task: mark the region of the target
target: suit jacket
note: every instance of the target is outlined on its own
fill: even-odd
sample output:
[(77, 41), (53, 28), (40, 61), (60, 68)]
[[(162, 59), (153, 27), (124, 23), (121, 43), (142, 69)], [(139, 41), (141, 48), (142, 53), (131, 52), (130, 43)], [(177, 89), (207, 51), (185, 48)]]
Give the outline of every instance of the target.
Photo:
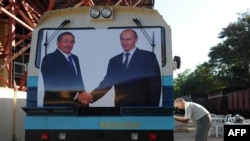
[(60, 105), (72, 105), (79, 104), (78, 102), (74, 101), (74, 97), (75, 97), (77, 92), (80, 91), (85, 91), (80, 68), (78, 58), (77, 56), (73, 54), (71, 55), (74, 61), (76, 66), (77, 74), (71, 69), (68, 63), (68, 61), (62, 53), (57, 49), (56, 51), (45, 56), (42, 62), (41, 69), (42, 75), (43, 77), (45, 94), (44, 97), (44, 105), (51, 105), (49, 104), (55, 105), (53, 104)]
[(159, 106), (160, 97), (161, 93), (161, 79), (160, 68), (156, 58), (155, 54), (151, 52), (138, 49), (136, 49), (130, 61), (126, 70), (124, 70), (123, 65), (123, 53), (120, 54), (110, 59), (108, 66), (106, 75), (97, 88), (90, 93), (93, 95), (93, 101), (97, 100), (103, 96), (110, 90), (112, 86), (114, 86), (115, 92), (115, 106)]

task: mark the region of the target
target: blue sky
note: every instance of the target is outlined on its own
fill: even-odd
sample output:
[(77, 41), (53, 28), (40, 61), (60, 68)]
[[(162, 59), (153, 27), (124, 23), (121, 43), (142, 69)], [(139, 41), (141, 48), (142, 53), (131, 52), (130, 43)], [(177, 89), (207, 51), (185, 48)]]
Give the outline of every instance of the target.
[(236, 22), (238, 17), (237, 13), (246, 12), (250, 7), (250, 0), (155, 0), (155, 8), (163, 17), (170, 26), (172, 31), (172, 39), (173, 55), (177, 55), (181, 57), (181, 69), (177, 70), (175, 74), (181, 73), (187, 69), (195, 70), (196, 66), (201, 64), (209, 59), (208, 56), (211, 47), (215, 46), (222, 41), (217, 37), (223, 28), (227, 27), (229, 23)]

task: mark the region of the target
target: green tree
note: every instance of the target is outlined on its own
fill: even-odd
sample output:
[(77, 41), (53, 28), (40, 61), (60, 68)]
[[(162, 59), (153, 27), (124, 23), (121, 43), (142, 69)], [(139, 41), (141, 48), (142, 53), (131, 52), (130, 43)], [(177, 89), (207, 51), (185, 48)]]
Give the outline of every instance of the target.
[(178, 97), (182, 96), (186, 94), (185, 90), (183, 90), (184, 85), (185, 86), (187, 78), (189, 75), (191, 71), (192, 70), (188, 69), (183, 72), (178, 74), (176, 78), (174, 80), (174, 96), (175, 98)]
[(221, 85), (218, 80), (213, 73), (210, 66), (207, 62), (204, 63), (196, 67), (195, 71), (192, 72), (189, 70), (184, 71), (184, 73), (179, 74), (177, 78), (174, 81), (174, 89), (175, 97), (185, 96), (188, 95), (188, 96), (192, 94), (206, 94), (209, 92), (215, 90), (213, 89), (218, 89), (222, 86)]
[(231, 23), (219, 33), (219, 38), (221, 38), (222, 42), (211, 48), (208, 54), (209, 58), (209, 61), (197, 66), (195, 70), (192, 73), (191, 70), (186, 70), (182, 73), (178, 74), (174, 81), (174, 89), (175, 97), (177, 97), (192, 94), (206, 94), (212, 91), (220, 90), (226, 88), (242, 88), (249, 87), (250, 83), (250, 15), (248, 11), (247, 12), (240, 14), (236, 22)]
[(212, 67), (213, 68), (213, 72), (220, 80), (224, 87), (245, 87), (249, 86), (250, 82), (250, 70), (249, 66), (250, 58), (250, 18), (249, 12), (244, 13), (240, 14), (238, 19), (235, 23), (231, 23), (219, 33), (219, 38), (224, 39), (224, 41), (216, 46), (212, 47), (210, 52), (208, 55), (210, 58), (209, 63)]

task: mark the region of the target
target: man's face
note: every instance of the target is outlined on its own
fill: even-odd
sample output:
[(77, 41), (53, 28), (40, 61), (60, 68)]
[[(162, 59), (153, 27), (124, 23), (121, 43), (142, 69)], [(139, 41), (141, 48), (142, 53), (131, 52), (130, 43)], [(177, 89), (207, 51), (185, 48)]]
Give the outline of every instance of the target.
[(185, 109), (185, 106), (183, 101), (179, 101), (179, 102), (175, 104), (175, 107), (179, 109)]
[(124, 51), (128, 52), (129, 51), (133, 48), (135, 47), (137, 40), (137, 39), (134, 35), (132, 31), (125, 31), (121, 34), (120, 38), (121, 46), (123, 47)]
[(69, 54), (71, 53), (71, 51), (73, 48), (75, 42), (74, 37), (73, 37), (70, 35), (64, 35), (60, 41), (57, 41), (58, 48), (60, 48), (64, 53)]

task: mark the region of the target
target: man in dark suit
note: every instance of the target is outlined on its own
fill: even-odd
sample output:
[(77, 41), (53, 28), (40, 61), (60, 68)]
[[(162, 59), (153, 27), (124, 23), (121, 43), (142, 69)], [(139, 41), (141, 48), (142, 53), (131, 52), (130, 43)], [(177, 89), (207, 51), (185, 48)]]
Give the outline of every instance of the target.
[(42, 61), (41, 70), (43, 78), (44, 84), (44, 91), (45, 89), (44, 98), (44, 106), (66, 105), (82, 105), (78, 101), (79, 95), (85, 91), (81, 73), (81, 70), (79, 65), (79, 61), (77, 56), (71, 53), (75, 42), (75, 36), (70, 32), (63, 32), (58, 36), (57, 40), (57, 44), (58, 48), (53, 52), (45, 56)]
[[(136, 43), (138, 40), (137, 33), (131, 29), (127, 29), (122, 31), (120, 35), (120, 41), (123, 48), (124, 52), (110, 59), (108, 66), (106, 75), (97, 88), (93, 90), (90, 94), (88, 98), (85, 97), (85, 103), (98, 101), (97, 100), (102, 97), (114, 86), (115, 94), (115, 106), (159, 106), (160, 97), (161, 93), (161, 77), (160, 70), (158, 62), (154, 53), (148, 51), (142, 50), (136, 47)], [(128, 59), (126, 59), (127, 54), (129, 52)]]

